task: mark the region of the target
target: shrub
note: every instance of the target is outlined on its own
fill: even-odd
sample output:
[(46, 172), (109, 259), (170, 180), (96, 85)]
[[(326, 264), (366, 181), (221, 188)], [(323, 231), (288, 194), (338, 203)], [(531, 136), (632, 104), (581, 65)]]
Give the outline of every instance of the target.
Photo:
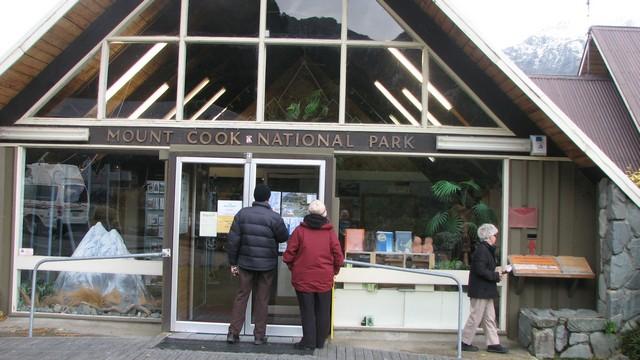
[(622, 339), (621, 350), (623, 354), (627, 356), (632, 360), (640, 360), (640, 326), (637, 326), (631, 330), (626, 332), (622, 335)]

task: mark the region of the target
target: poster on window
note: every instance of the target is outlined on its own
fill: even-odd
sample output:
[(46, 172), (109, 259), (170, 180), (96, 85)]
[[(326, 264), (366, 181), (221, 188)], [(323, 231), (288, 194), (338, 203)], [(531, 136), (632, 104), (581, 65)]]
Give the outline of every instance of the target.
[(200, 226), (199, 231), (199, 236), (204, 237), (217, 237), (217, 212), (201, 211), (199, 221)]
[(281, 215), (281, 192), (277, 191), (271, 191), (271, 195), (269, 199), (269, 204), (272, 210), (277, 213)]
[(222, 233), (228, 233), (231, 227), (234, 217), (237, 212), (241, 210), (242, 206), (242, 200), (219, 200), (217, 203), (217, 232)]
[(313, 193), (285, 192), (282, 192), (281, 199), (281, 215), (290, 235), (300, 223), (308, 212), (308, 204), (317, 198), (317, 194)]

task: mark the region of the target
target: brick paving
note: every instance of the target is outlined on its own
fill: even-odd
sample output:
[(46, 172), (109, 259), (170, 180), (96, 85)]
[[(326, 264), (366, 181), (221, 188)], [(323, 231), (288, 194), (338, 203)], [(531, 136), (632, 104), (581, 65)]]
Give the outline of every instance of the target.
[[(0, 360), (37, 360), (50, 359), (81, 360), (152, 360), (198, 360), (202, 359), (213, 360), (239, 359), (248, 360), (256, 359), (274, 360), (297, 359), (364, 360), (428, 360), (453, 359), (449, 357), (415, 354), (406, 352), (377, 350), (330, 343), (323, 349), (316, 349), (312, 355), (287, 354), (241, 353), (162, 349), (154, 347), (163, 340), (164, 335), (153, 337), (114, 337), (54, 336), (27, 338), (23, 337), (0, 337)], [(293, 341), (287, 338), (281, 339), (286, 342)], [(248, 342), (246, 346), (256, 346)]]

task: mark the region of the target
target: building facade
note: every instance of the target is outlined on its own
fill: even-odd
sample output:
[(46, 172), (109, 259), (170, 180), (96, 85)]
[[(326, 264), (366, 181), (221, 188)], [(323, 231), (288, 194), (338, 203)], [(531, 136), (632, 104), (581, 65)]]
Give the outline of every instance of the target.
[[(101, 1), (67, 1), (38, 31), (5, 59), (0, 115), (2, 186), (0, 305), (12, 315), (28, 311), (31, 270), (40, 258), (155, 252), (167, 247), (173, 251), (170, 259), (109, 260), (98, 263), (51, 263), (38, 273), (37, 311), (65, 316), (161, 322), (165, 330), (226, 333), (236, 285), (228, 270), (224, 241), (236, 210), (251, 204), (254, 185), (265, 182), (273, 190), (272, 204), (293, 231), (311, 198), (325, 201), (349, 259), (382, 264), (449, 271), (466, 284), (477, 225), (492, 221), (501, 231), (499, 262), (506, 264), (508, 254), (528, 254), (533, 240), (536, 254), (583, 256), (599, 272), (597, 182), (606, 175), (628, 192), (619, 170), (610, 166), (566, 117), (528, 79), (504, 63), (444, 2), (331, 0), (315, 4), (291, 0), (185, 0)], [(439, 330), (455, 328), (457, 294), (451, 284), (391, 272), (368, 273), (361, 268), (344, 268), (336, 281), (334, 325), (337, 329), (361, 328), (362, 317), (374, 317), (372, 326), (390, 330)], [(500, 284), (499, 327), (511, 335), (516, 330), (517, 310), (522, 306), (596, 308), (596, 281), (585, 281), (570, 295), (562, 280), (532, 280), (522, 294), (505, 282)], [(269, 335), (298, 335), (302, 332), (287, 267), (280, 264), (269, 307)], [(525, 226), (509, 223), (510, 210), (535, 207), (538, 216)], [(244, 331), (253, 331), (250, 306)], [(390, 247), (379, 247), (378, 239), (391, 238)]]

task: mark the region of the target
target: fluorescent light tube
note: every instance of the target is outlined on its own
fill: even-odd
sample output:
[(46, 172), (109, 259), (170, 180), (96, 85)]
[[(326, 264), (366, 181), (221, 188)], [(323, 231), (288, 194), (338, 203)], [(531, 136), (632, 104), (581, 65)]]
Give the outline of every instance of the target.
[(132, 66), (107, 90), (106, 95), (106, 99), (107, 101), (112, 97), (125, 85), (145, 66), (168, 44), (166, 43), (157, 43), (149, 50)]
[(374, 84), (378, 89), (387, 99), (390, 103), (396, 107), (401, 114), (407, 118), (411, 124), (416, 126), (420, 126), (420, 124), (400, 102), (378, 81), (375, 81)]
[[(419, 101), (408, 89), (404, 88), (403, 88), (402, 92), (407, 98), (418, 110), (422, 111), (422, 105)], [(433, 125), (438, 126), (442, 126), (442, 124), (429, 112), (427, 112), (427, 120), (431, 122)]]
[[(193, 99), (197, 93), (198, 93), (210, 82), (210, 78), (205, 78), (188, 93), (184, 99), (183, 104), (186, 105), (189, 101)], [(164, 116), (164, 119), (171, 119), (176, 113), (176, 107), (174, 107), (171, 111)]]
[(389, 115), (390, 121), (391, 119), (393, 123), (397, 125), (402, 125), (396, 117), (391, 114)]
[(220, 97), (226, 92), (226, 89), (223, 87), (210, 98), (205, 105), (200, 108), (191, 118), (190, 120), (194, 120), (198, 118), (203, 113)]
[(137, 119), (159, 98), (169, 89), (169, 85), (166, 83), (164, 83), (131, 114), (128, 119)]
[(89, 128), (54, 127), (25, 127), (13, 126), (11, 127), (0, 127), (0, 140), (12, 140), (35, 141), (51, 141), (62, 142), (67, 141), (72, 142), (89, 141)]
[[(387, 48), (409, 72), (421, 83), (423, 82), (423, 77), (421, 72), (396, 48)], [(427, 90), (433, 94), (434, 96), (448, 111), (452, 109), (452, 105), (442, 94), (438, 89), (429, 82), (427, 85)]]
[(528, 138), (524, 139), (520, 138), (498, 137), (457, 136), (437, 136), (436, 141), (436, 150), (443, 150), (468, 151), (484, 151), (507, 152), (530, 152), (531, 148), (531, 140)]

